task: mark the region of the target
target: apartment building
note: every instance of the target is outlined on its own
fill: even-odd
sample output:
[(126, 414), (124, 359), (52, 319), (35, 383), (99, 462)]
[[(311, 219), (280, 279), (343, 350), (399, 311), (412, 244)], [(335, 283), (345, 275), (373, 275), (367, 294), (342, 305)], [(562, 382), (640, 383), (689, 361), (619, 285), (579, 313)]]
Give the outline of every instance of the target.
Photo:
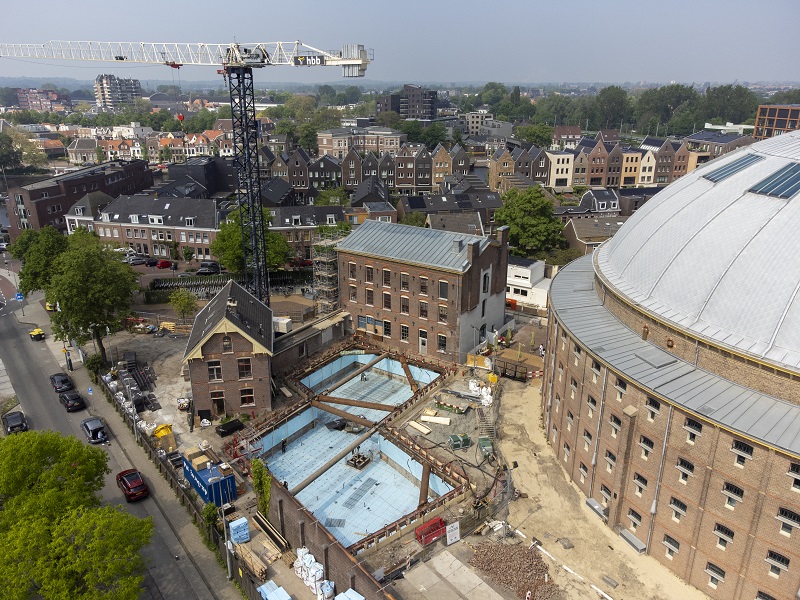
[(126, 78), (119, 78), (112, 74), (102, 74), (97, 76), (94, 84), (96, 105), (104, 110), (113, 111), (121, 109), (124, 105), (133, 103), (134, 100), (142, 97), (141, 86), (139, 80)]
[(376, 101), (376, 115), (390, 111), (398, 113), (401, 119), (432, 120), (436, 117), (437, 91), (426, 89), (416, 85), (405, 84), (401, 92), (380, 97)]
[(757, 140), (761, 140), (783, 134), (792, 131), (800, 129), (800, 104), (790, 104), (788, 105), (760, 105), (757, 112), (755, 127), (753, 137)]
[(395, 159), (395, 187), (401, 195), (415, 195), (432, 190), (432, 175), (433, 171), (431, 154), (423, 144), (415, 143), (407, 143), (402, 146)]
[(339, 159), (343, 159), (351, 148), (360, 153), (372, 152), (379, 156), (383, 151), (394, 155), (407, 140), (407, 135), (387, 127), (372, 126), (363, 128), (340, 128), (321, 131), (317, 135), (318, 155), (330, 154)]
[(341, 305), (353, 315), (357, 333), (396, 352), (436, 356), (457, 363), (463, 362), (466, 355), (489, 332), (502, 330), (504, 322), (508, 227), (499, 228), (496, 238), (491, 238), (368, 220), (337, 245), (339, 265), (339, 296)]

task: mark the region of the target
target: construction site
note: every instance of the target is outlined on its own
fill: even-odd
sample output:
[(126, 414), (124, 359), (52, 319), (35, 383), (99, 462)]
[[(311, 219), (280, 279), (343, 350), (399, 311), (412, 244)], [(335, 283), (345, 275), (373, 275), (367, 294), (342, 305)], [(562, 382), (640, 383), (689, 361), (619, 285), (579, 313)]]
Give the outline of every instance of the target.
[(224, 445), (227, 461), (244, 466), (257, 457), (264, 462), (273, 478), (268, 519), (289, 547), (306, 548), (323, 565), (326, 579), (334, 581), (338, 589), (350, 587), (369, 598), (389, 597), (383, 590), (397, 576), (430, 553), (432, 544), (445, 537), (450, 543), (483, 527), (497, 511), (504, 509), (513, 493), (509, 470), (495, 451), (495, 415), (502, 384), (492, 375), (453, 365), (423, 363), (354, 344), (326, 355), (288, 384), (305, 398), (272, 415), (257, 427), (242, 432)]

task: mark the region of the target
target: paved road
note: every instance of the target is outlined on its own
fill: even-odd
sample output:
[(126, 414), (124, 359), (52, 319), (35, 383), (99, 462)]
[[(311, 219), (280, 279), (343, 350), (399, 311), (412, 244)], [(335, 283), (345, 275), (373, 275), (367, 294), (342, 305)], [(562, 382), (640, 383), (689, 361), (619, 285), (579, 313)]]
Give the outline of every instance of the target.
[[(103, 415), (109, 427), (111, 441), (107, 448), (111, 472), (101, 496), (109, 503), (118, 504), (124, 502), (114, 480), (114, 473), (134, 466), (141, 469), (153, 490), (151, 498), (127, 506), (130, 512), (139, 517), (151, 516), (155, 524), (155, 532), (151, 543), (144, 553), (148, 568), (142, 600), (218, 600), (237, 597), (238, 593), (225, 579), (221, 569), (217, 566), (211, 554), (203, 547), (198, 534), (166, 483), (135, 444), (110, 405), (99, 394), (87, 395), (89, 381), (83, 369), (72, 374), (77, 388), (87, 400), (88, 410), (66, 414), (49, 382), (48, 375), (66, 370), (57, 362), (47, 343), (31, 341), (27, 332), (35, 323), (49, 332), (44, 311), (39, 305), (27, 305), (24, 321), (20, 323), (12, 312), (20, 308), (20, 303), (11, 301), (0, 307), (0, 354), (24, 413), (28, 416), (32, 427), (39, 430), (52, 430), (81, 438), (80, 421), (91, 414)], [(6, 293), (9, 282), (0, 276), (0, 291)], [(181, 543), (181, 537), (186, 537), (187, 543)]]

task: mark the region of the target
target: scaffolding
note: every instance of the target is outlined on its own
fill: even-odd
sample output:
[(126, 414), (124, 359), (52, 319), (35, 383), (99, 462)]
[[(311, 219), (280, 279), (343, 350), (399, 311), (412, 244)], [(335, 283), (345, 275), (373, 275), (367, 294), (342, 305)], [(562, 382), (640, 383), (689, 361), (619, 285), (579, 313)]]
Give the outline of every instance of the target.
[(344, 236), (341, 232), (331, 228), (331, 230), (324, 230), (316, 235), (312, 251), (314, 286), (317, 315), (329, 314), (339, 308), (339, 279), (336, 246)]

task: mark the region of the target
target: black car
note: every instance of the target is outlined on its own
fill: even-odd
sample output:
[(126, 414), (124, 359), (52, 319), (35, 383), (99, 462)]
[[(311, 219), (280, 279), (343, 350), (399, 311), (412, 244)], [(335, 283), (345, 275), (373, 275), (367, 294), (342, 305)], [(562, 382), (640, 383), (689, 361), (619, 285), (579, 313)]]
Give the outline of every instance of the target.
[(103, 420), (98, 417), (91, 417), (81, 421), (81, 428), (86, 436), (88, 442), (91, 444), (105, 443), (108, 439)]
[(59, 393), (68, 391), (74, 389), (74, 386), (70, 378), (64, 373), (57, 373), (50, 376), (50, 381), (55, 391)]
[(29, 427), (28, 426), (25, 415), (19, 411), (14, 411), (6, 413), (2, 417), (2, 422), (4, 430), (8, 434), (27, 431)]
[(72, 412), (84, 409), (86, 407), (84, 398), (76, 391), (68, 391), (63, 393), (59, 394), (59, 400), (68, 412)]
[(146, 257), (145, 260), (145, 265), (149, 267), (153, 267), (157, 265), (159, 261), (159, 259), (151, 257)]

